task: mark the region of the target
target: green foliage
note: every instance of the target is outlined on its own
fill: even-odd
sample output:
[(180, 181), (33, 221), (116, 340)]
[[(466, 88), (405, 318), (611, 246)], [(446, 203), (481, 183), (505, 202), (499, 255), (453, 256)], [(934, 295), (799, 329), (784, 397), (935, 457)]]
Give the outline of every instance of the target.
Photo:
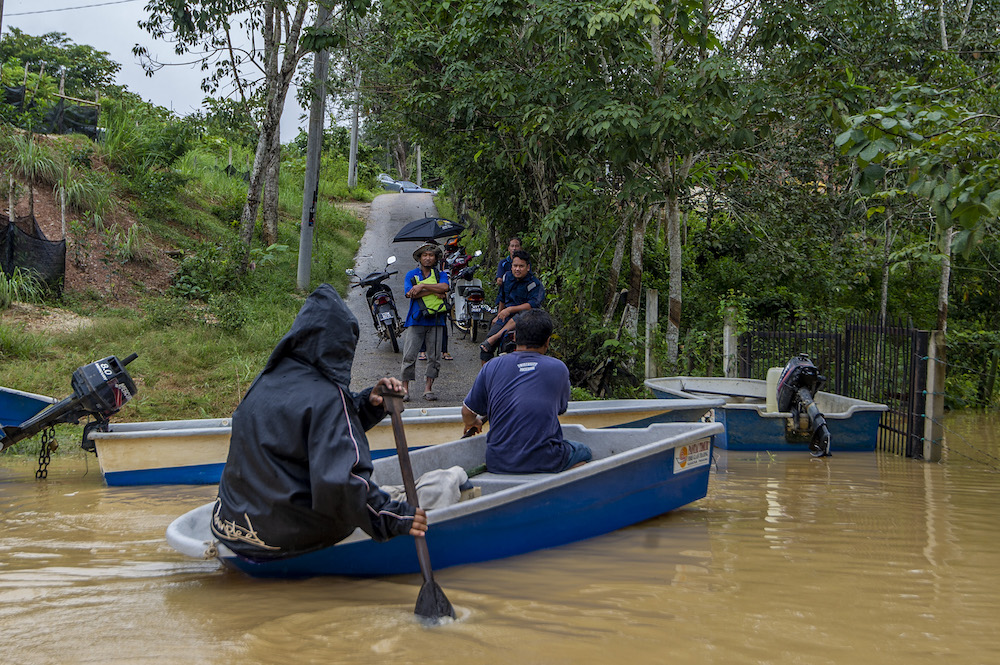
[(947, 403), (950, 408), (990, 408), (997, 407), (1000, 400), (1000, 382), (997, 375), (1000, 364), (1000, 330), (986, 330), (972, 324), (958, 324), (949, 329), (946, 382)]
[(984, 236), (984, 221), (1000, 216), (1000, 159), (996, 156), (1000, 150), (1000, 133), (992, 128), (993, 119), (952, 99), (953, 93), (944, 93), (929, 86), (909, 83), (898, 87), (893, 93), (890, 103), (845, 119), (846, 128), (834, 141), (846, 155), (855, 159), (860, 169), (854, 183), (862, 195), (883, 199), (895, 193), (881, 190), (903, 187), (907, 193), (925, 201), (934, 212), (939, 230), (957, 226), (954, 248), (967, 256)]
[(176, 176), (163, 170), (174, 165), (188, 149), (193, 138), (193, 129), (189, 124), (177, 122), (170, 111), (145, 102), (128, 99), (106, 99), (102, 101), (101, 118), (106, 130), (103, 139), (104, 152), (111, 164), (127, 173), (134, 181), (138, 194), (152, 199), (174, 191), (179, 184)]
[(0, 310), (7, 309), (14, 302), (32, 303), (40, 301), (44, 295), (45, 291), (44, 285), (33, 271), (22, 269), (16, 266), (9, 276), (6, 272), (0, 271)]
[(217, 141), (224, 145), (250, 150), (255, 149), (258, 128), (253, 116), (253, 109), (236, 100), (207, 97), (203, 100), (204, 110), (185, 117), (185, 122), (193, 126), (197, 132), (204, 134), (207, 140)]
[(169, 297), (165, 298), (154, 298), (145, 300), (142, 304), (142, 310), (144, 314), (144, 325), (149, 330), (157, 330), (189, 322), (194, 318), (189, 307), (189, 301), (178, 297)]
[(11, 166), (16, 174), (24, 178), (33, 185), (46, 184), (50, 185), (55, 184), (59, 171), (57, 159), (50, 149), (39, 143), (32, 135), (17, 134), (12, 137), (13, 153), (11, 159)]
[(185, 255), (172, 278), (171, 290), (174, 295), (190, 299), (206, 300), (213, 294), (223, 293), (237, 288), (240, 282), (238, 270), (239, 260), (235, 243), (229, 245), (230, 250), (219, 244), (207, 243), (200, 243), (192, 253)]
[(220, 327), (229, 332), (235, 332), (240, 330), (246, 325), (247, 319), (246, 306), (237, 295), (229, 294), (214, 294), (209, 297), (209, 309)]
[(121, 65), (111, 60), (107, 52), (99, 51), (90, 46), (74, 44), (63, 32), (52, 32), (39, 36), (29, 35), (15, 27), (5, 25), (6, 33), (0, 43), (0, 63), (17, 63), (20, 73), (4, 80), (5, 85), (21, 85), (24, 65), (29, 64), (29, 77), (31, 71), (37, 72), (43, 62), (47, 72), (52, 75), (65, 67), (65, 94), (84, 99), (93, 99), (94, 94), (112, 83)]
[[(41, 356), (45, 351), (46, 346), (44, 341), (41, 337), (28, 333), (17, 327), (0, 324), (0, 359), (7, 361), (16, 359), (27, 361)], [(4, 278), (0, 272), (0, 279)]]
[(111, 235), (110, 242), (113, 254), (117, 260), (123, 263), (132, 262), (150, 264), (154, 258), (154, 251), (148, 231), (137, 222), (123, 231), (116, 231)]
[(56, 196), (60, 201), (64, 197), (67, 207), (71, 210), (87, 214), (97, 228), (103, 227), (103, 220), (110, 211), (113, 201), (113, 186), (108, 180), (96, 174), (78, 171), (76, 167), (70, 166), (64, 168), (61, 176), (56, 184)]

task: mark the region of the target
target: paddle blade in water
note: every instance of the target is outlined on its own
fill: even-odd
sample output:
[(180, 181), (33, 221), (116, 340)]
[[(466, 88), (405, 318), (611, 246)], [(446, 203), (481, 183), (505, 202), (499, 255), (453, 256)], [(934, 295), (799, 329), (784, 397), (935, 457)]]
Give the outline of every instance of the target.
[(436, 582), (431, 580), (424, 583), (421, 588), (416, 603), (415, 614), (421, 617), (435, 622), (445, 617), (455, 618), (454, 609), (442, 590)]

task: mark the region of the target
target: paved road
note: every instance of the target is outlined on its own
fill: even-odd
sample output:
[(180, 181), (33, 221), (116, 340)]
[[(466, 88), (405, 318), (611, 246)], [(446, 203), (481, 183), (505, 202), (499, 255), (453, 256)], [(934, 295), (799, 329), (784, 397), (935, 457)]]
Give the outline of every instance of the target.
[[(368, 224), (357, 254), (355, 270), (362, 275), (382, 269), (388, 257), (394, 255), (398, 259), (392, 268), (400, 272), (388, 281), (401, 315), (405, 317), (410, 302), (403, 295), (403, 276), (416, 265), (411, 253), (422, 243), (410, 242), (392, 243), (393, 236), (408, 222), (424, 217), (438, 215), (431, 194), (404, 194), (392, 193), (377, 196), (372, 204)], [(461, 333), (449, 330), (448, 350), (455, 357), (454, 361), (442, 361), (440, 374), (434, 385), (434, 391), (440, 400), (433, 402), (422, 401), (425, 362), (417, 361), (416, 381), (410, 385), (412, 401), (407, 407), (460, 406), (480, 367), (477, 345), (468, 338), (461, 339)], [(352, 370), (352, 390), (358, 391), (371, 386), (380, 378), (386, 376), (400, 377), (402, 354), (393, 352), (390, 342), (380, 342), (375, 334), (362, 287), (350, 289), (347, 302), (360, 323), (360, 336)]]

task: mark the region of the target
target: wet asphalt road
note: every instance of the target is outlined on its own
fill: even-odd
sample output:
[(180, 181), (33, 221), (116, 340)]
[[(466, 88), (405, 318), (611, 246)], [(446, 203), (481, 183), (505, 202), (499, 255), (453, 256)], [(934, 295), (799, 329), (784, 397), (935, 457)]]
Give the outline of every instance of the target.
[[(387, 258), (393, 255), (398, 259), (391, 269), (400, 271), (388, 281), (400, 315), (405, 318), (410, 303), (403, 295), (403, 279), (406, 273), (417, 265), (411, 254), (422, 243), (414, 242), (393, 243), (392, 238), (406, 223), (424, 217), (436, 217), (437, 213), (431, 194), (387, 193), (376, 197), (371, 206), (370, 217), (357, 254), (355, 269), (360, 276), (383, 269)], [(439, 401), (427, 402), (422, 399), (426, 362), (417, 361), (416, 380), (410, 384), (411, 402), (406, 408), (461, 405), (480, 367), (478, 344), (449, 328), (448, 350), (455, 359), (451, 361), (442, 360), (439, 377), (435, 380), (433, 389)], [(375, 333), (362, 287), (349, 289), (347, 303), (359, 321), (360, 334), (352, 371), (351, 390), (358, 391), (371, 386), (380, 378), (386, 376), (401, 377), (402, 353), (394, 353), (388, 341), (380, 342)]]

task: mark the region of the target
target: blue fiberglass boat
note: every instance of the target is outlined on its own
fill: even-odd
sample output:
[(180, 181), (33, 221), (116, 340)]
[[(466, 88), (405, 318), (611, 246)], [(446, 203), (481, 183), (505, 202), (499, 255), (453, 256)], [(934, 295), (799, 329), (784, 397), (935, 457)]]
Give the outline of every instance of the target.
[[(0, 386), (0, 426), (6, 427), (19, 425), (59, 400), (54, 398)], [(4, 436), (0, 432), (0, 437)]]
[[(725, 433), (716, 439), (715, 444), (719, 449), (741, 451), (806, 451), (809, 439), (800, 436), (790, 413), (777, 410), (774, 392), (769, 397), (767, 381), (741, 378), (701, 377), (664, 377), (645, 380), (645, 385), (657, 398), (723, 397), (726, 403), (713, 409), (713, 420), (725, 426)], [(889, 410), (886, 405), (820, 391), (815, 394), (815, 403), (824, 416), (830, 433), (832, 452), (870, 452), (876, 449), (880, 419), (883, 412)]]
[[(469, 479), (479, 495), (428, 513), (429, 532), (427, 541), (434, 569), (507, 557), (598, 536), (660, 515), (707, 496), (713, 437), (723, 433), (720, 423), (665, 423), (638, 429), (590, 430), (577, 425), (564, 425), (565, 437), (589, 445), (595, 455), (592, 462), (558, 474), (478, 474)], [(167, 530), (167, 542), (181, 553), (200, 559), (216, 557), (226, 566), (256, 577), (290, 578), (323, 575), (378, 576), (419, 572), (419, 565), (411, 536), (397, 537), (385, 543), (376, 543), (360, 530), (332, 547), (278, 561), (255, 563), (238, 557), (212, 537), (209, 525), (214, 504), (206, 504), (176, 519)], [(417, 450), (410, 453), (415, 476), (456, 465), (468, 470), (484, 464), (485, 434)], [(374, 461), (376, 481), (385, 486), (402, 483), (397, 458), (389, 457)]]

